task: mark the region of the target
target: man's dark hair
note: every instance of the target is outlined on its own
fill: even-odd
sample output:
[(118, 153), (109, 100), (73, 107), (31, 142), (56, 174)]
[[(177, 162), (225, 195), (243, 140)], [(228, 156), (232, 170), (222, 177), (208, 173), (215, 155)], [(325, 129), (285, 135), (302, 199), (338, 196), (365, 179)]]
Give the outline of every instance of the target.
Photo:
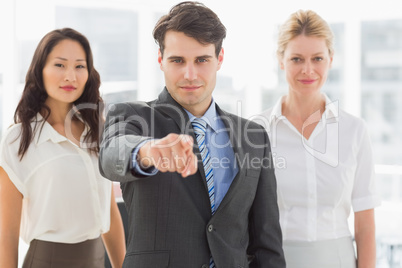
[(183, 33), (187, 36), (195, 39), (202, 44), (214, 44), (216, 56), (218, 57), (222, 47), (223, 40), (226, 36), (226, 29), (216, 14), (202, 3), (190, 1), (186, 1), (173, 6), (168, 14), (161, 17), (157, 23), (153, 31), (153, 35), (156, 43), (159, 45), (162, 56), (164, 51), (164, 40), (166, 32), (170, 30)]

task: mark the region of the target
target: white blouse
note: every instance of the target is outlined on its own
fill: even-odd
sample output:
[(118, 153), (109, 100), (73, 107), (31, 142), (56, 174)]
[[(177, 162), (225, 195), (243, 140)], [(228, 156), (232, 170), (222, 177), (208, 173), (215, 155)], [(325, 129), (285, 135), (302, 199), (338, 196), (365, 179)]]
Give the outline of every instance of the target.
[[(21, 124), (17, 124), (10, 127), (3, 136), (0, 147), (0, 165), (6, 172), (13, 183), (23, 196), (22, 214), (20, 230), (20, 236), (28, 245), (32, 239), (37, 239), (47, 241), (67, 243), (76, 243), (95, 238), (108, 231), (110, 226), (111, 182), (100, 175), (98, 167), (98, 158), (84, 148), (83, 138), (87, 131), (87, 128), (81, 137), (81, 146), (79, 147), (65, 137), (61, 135), (48, 123), (40, 122), (28, 150), (21, 161), (18, 152), (20, 141)], [(39, 114), (37, 120), (43, 119)]]
[(320, 240), (335, 239), (351, 235), (347, 221), (351, 207), (356, 212), (373, 208), (380, 205), (380, 200), (375, 191), (375, 178), (371, 147), (367, 129), (363, 120), (353, 116), (339, 109), (337, 102), (332, 103), (326, 95), (326, 109), (308, 140), (304, 138), (282, 113), (282, 97), (274, 107), (262, 113), (262, 118), (255, 120), (266, 127), (270, 137), (278, 189), (278, 204), (280, 212), (280, 222), (284, 240), (315, 241)]

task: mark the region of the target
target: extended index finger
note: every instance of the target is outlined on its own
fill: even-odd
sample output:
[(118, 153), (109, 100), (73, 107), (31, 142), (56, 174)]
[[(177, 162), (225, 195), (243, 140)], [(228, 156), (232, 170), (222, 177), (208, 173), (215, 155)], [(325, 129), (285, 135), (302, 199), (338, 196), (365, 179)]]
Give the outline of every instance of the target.
[(181, 141), (180, 141), (182, 146), (185, 151), (190, 151), (190, 150), (192, 151), (194, 143), (193, 137), (189, 135), (182, 134)]

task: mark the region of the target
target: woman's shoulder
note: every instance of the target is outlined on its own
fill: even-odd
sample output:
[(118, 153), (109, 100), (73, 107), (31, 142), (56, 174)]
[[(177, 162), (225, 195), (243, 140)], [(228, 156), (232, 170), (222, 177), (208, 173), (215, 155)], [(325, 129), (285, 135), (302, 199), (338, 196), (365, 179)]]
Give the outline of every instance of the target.
[(2, 137), (2, 144), (5, 143), (9, 143), (14, 141), (19, 140), (21, 132), (22, 126), (20, 123), (16, 123), (18, 124), (13, 124), (9, 126), (3, 134)]
[(10, 166), (10, 163), (14, 161), (13, 159), (18, 155), (19, 145), (20, 147), (21, 131), (21, 124), (14, 124), (9, 127), (6, 130), (3, 134), (1, 138), (0, 149), (0, 165), (4, 165), (6, 161)]
[(260, 116), (267, 117), (265, 118), (270, 118), (272, 114), (273, 110), (274, 107), (270, 107), (270, 108), (263, 110), (260, 114)]
[(353, 115), (341, 109), (340, 108), (339, 115), (339, 119), (340, 123), (349, 128), (349, 129), (364, 130), (367, 128), (366, 123), (364, 119), (360, 117)]
[(339, 135), (341, 135), (343, 140), (348, 140), (351, 144), (361, 145), (370, 135), (368, 126), (364, 119), (352, 114), (342, 110), (339, 110), (339, 125), (338, 123), (339, 130)]
[[(21, 138), (22, 130), (22, 123), (14, 123), (7, 128), (3, 134), (1, 138), (1, 146), (12, 146), (16, 144), (15, 146), (19, 146)], [(37, 134), (38, 126), (40, 126), (41, 122), (40, 120), (32, 120), (31, 124), (31, 128), (33, 132), (33, 137), (35, 138), (38, 133)]]
[(278, 99), (277, 99), (273, 106), (262, 111), (257, 117), (257, 119), (264, 121), (269, 120), (267, 121), (271, 122), (282, 116), (282, 104), (285, 96), (282, 96)]
[(269, 134), (271, 120), (272, 118), (272, 113), (273, 107), (270, 108), (265, 110), (259, 114), (252, 117), (252, 121), (253, 121), (260, 125), (264, 127), (264, 128)]

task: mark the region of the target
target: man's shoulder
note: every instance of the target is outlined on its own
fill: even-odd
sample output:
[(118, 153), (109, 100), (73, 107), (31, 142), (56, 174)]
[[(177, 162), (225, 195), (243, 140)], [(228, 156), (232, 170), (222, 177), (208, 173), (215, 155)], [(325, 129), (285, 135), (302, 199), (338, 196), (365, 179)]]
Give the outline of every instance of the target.
[(113, 112), (120, 113), (118, 112), (140, 111), (144, 111), (151, 108), (155, 100), (153, 101), (148, 102), (142, 101), (130, 101), (115, 103), (111, 104), (107, 106), (107, 112)]
[(160, 123), (167, 122), (172, 119), (174, 120), (178, 119), (182, 122), (188, 121), (188, 116), (182, 107), (168, 102), (160, 101), (160, 98), (152, 101), (147, 102), (141, 101), (134, 101), (118, 103), (109, 106), (107, 112), (108, 116), (113, 118), (118, 117), (125, 118), (126, 121), (128, 118), (137, 120), (140, 122), (145, 122), (151, 120), (156, 121)]
[(157, 100), (154, 100), (149, 102), (141, 101), (127, 101), (110, 104), (110, 106), (113, 110), (114, 107), (121, 108), (119, 109), (127, 107), (128, 108), (145, 107), (149, 106)]
[(250, 129), (263, 129), (261, 125), (259, 124), (258, 124), (250, 119), (247, 119), (241, 116), (219, 109), (219, 112), (221, 119), (225, 120), (225, 117), (229, 118), (232, 122), (235, 122), (242, 127), (243, 130), (245, 128)]
[(165, 88), (157, 98), (151, 101), (130, 101), (111, 104), (108, 108), (109, 111), (118, 111), (129, 112), (130, 110), (136, 113), (141, 113), (139, 114), (148, 113), (155, 113), (173, 114), (174, 117), (176, 113), (183, 114), (184, 112), (181, 106), (176, 103), (171, 97), (167, 90)]

